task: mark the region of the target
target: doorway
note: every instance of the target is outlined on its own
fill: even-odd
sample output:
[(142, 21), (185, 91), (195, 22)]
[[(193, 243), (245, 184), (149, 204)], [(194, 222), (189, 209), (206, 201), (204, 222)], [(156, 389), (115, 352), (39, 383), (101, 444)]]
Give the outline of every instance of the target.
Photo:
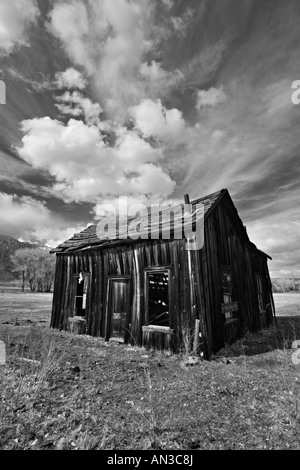
[(108, 322), (107, 335), (108, 339), (122, 343), (127, 342), (129, 335), (130, 314), (131, 310), (130, 299), (130, 278), (110, 278), (108, 285), (108, 302), (107, 306), (108, 316)]

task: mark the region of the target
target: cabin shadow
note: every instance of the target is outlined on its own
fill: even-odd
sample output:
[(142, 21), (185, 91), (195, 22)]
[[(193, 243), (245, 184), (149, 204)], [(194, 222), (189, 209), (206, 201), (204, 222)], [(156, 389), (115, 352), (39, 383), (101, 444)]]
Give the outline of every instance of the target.
[(217, 353), (216, 356), (235, 357), (242, 356), (240, 355), (250, 356), (267, 353), (279, 349), (290, 349), (293, 341), (300, 340), (300, 316), (285, 316), (277, 317), (269, 327), (256, 332), (250, 332), (244, 336), (244, 337), (232, 344), (228, 344)]

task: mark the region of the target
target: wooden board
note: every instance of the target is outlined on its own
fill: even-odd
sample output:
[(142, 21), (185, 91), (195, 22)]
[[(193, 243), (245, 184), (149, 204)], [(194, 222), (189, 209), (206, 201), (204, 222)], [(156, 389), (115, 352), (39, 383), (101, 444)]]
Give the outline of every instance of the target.
[(231, 303), (222, 304), (221, 306), (222, 308), (222, 313), (225, 314), (225, 313), (238, 311), (239, 308), (238, 303), (239, 302), (233, 302)]

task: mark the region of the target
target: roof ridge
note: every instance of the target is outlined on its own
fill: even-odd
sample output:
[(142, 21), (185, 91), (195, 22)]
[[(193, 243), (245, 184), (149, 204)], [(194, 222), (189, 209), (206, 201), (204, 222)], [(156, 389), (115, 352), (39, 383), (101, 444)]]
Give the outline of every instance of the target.
[[(51, 251), (52, 253), (57, 252), (71, 251), (76, 249), (83, 248), (92, 244), (107, 242), (110, 240), (107, 236), (99, 239), (96, 228), (98, 223), (97, 223), (88, 225), (85, 229), (78, 233), (76, 233), (70, 238), (59, 245)], [(191, 204), (195, 205), (196, 203), (204, 202), (205, 210), (205, 214), (212, 209), (215, 204), (219, 199), (227, 190), (222, 189), (208, 195), (191, 201)], [(124, 231), (126, 225), (134, 220), (139, 219), (140, 215), (131, 219), (124, 223), (119, 224), (118, 228), (120, 234), (120, 229)], [(184, 203), (183, 202), (179, 204), (183, 207)], [(127, 234), (128, 232), (128, 227), (127, 229)]]

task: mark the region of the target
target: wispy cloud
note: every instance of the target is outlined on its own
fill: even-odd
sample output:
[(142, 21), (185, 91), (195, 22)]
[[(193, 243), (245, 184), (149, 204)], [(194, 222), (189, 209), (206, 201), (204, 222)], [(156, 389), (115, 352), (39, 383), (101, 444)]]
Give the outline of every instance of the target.
[(0, 5), (0, 54), (6, 54), (12, 52), (16, 46), (24, 45), (28, 45), (27, 38), (28, 40), (28, 31), (31, 25), (37, 20), (39, 13), (38, 5), (36, 0), (1, 0)]
[(200, 111), (201, 109), (206, 107), (208, 106), (213, 107), (220, 104), (224, 103), (227, 99), (227, 96), (224, 90), (224, 87), (217, 88), (211, 87), (210, 89), (206, 90), (199, 90), (197, 93), (197, 98), (196, 109)]
[[(298, 186), (300, 140), (299, 136), (300, 108), (291, 103), (291, 83), (300, 78), (299, 60), (300, 34), (299, 30), (300, 4), (298, 0), (276, 1), (223, 0), (207, 1), (100, 0), (96, 1), (62, 0), (48, 3), (41, 20), (36, 2), (27, 0), (28, 9), (20, 8), (21, 0), (10, 2), (3, 0), (0, 6), (14, 14), (1, 30), (3, 35), (1, 68), (8, 85), (8, 102), (5, 109), (0, 108), (2, 136), (0, 157), (4, 182), (14, 181), (17, 189), (38, 199), (38, 190), (47, 204), (54, 196), (74, 205), (91, 204), (90, 209), (96, 213), (101, 201), (115, 201), (116, 196), (126, 194), (134, 201), (181, 198), (187, 191), (193, 198), (227, 186), (253, 241), (273, 257), (272, 270), (295, 269), (300, 262), (297, 241), (299, 233)], [(28, 167), (37, 174), (48, 174), (44, 182), (28, 183), (21, 174)], [(26, 42), (32, 48), (21, 48)], [(14, 148), (19, 148), (19, 159)]]
[(149, 0), (135, 1), (117, 0), (113, 3), (108, 0), (80, 2), (76, 0), (66, 3), (57, 3), (51, 12), (49, 26), (50, 31), (60, 39), (70, 58), (77, 64), (85, 68), (86, 72), (91, 78), (99, 99), (104, 108), (111, 118), (123, 121), (127, 116), (128, 107), (138, 103), (143, 98), (151, 97), (157, 98), (156, 94), (164, 95), (168, 87), (176, 86), (180, 80), (181, 76), (177, 71), (171, 73), (164, 70), (160, 64), (153, 60), (148, 64), (144, 61), (155, 46), (157, 39), (153, 33), (153, 24), (155, 4)]

